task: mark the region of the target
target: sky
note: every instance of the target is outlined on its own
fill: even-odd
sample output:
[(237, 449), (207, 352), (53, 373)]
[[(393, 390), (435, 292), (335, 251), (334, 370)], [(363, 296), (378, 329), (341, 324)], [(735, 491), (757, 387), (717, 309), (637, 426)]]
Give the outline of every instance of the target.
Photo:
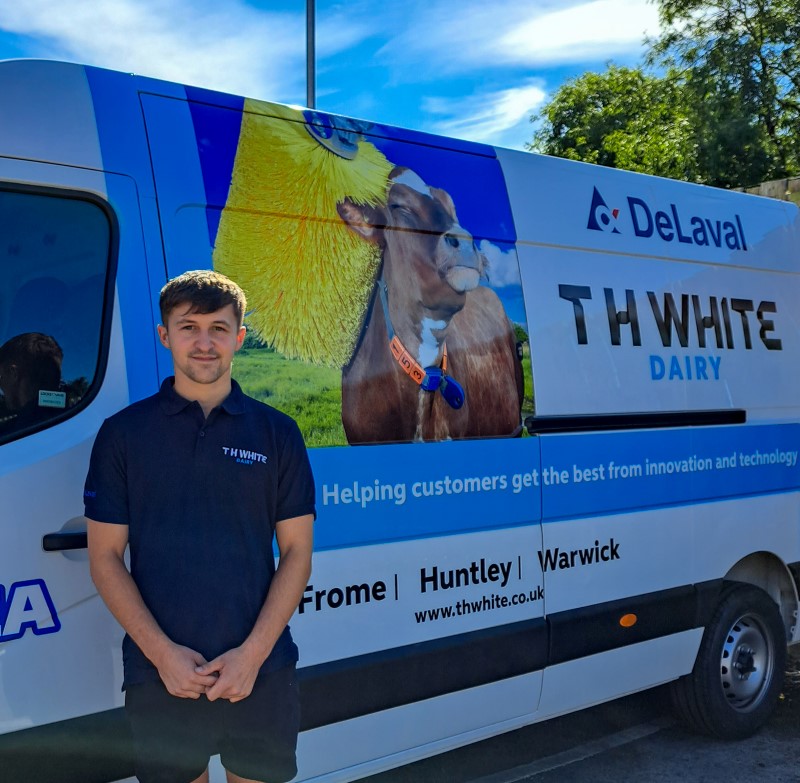
[[(322, 111), (522, 150), (535, 130), (529, 119), (564, 81), (588, 70), (603, 71), (608, 62), (631, 66), (640, 63), (645, 36), (657, 33), (657, 10), (650, 0), (380, 0), (316, 0), (316, 107)], [(0, 0), (0, 58), (47, 58), (89, 64), (277, 102), (306, 106), (306, 0)]]

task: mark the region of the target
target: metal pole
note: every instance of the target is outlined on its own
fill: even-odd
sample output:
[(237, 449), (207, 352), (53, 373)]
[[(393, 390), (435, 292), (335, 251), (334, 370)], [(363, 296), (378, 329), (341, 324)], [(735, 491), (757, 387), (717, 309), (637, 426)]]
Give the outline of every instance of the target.
[(307, 86), (307, 107), (311, 109), (316, 109), (315, 102), (315, 0), (306, 0), (306, 64)]

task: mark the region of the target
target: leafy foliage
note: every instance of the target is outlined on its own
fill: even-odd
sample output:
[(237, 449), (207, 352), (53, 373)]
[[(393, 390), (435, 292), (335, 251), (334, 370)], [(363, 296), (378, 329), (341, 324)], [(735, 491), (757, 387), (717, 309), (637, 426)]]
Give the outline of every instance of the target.
[(646, 60), (640, 68), (628, 69), (609, 65), (603, 74), (587, 73), (561, 87), (547, 106), (533, 119), (542, 121), (530, 147), (549, 154), (721, 186), (747, 186), (800, 173), (800, 49), (796, 46), (800, 32), (800, 0), (657, 0), (662, 28), (659, 37), (650, 41)]
[(247, 323), (244, 325), (248, 327), (243, 344), (243, 349), (254, 350), (261, 350), (274, 351), (274, 348), (261, 341), (261, 340)]
[(604, 74), (587, 73), (568, 82), (560, 88), (540, 115), (544, 121), (529, 148), (551, 155), (681, 179), (696, 179), (694, 143), (690, 120), (683, 107), (681, 82), (672, 74), (662, 77), (647, 74), (644, 70), (620, 67), (610, 64)]
[(800, 50), (796, 47), (800, 28), (800, 0), (658, 0), (663, 34), (652, 44), (648, 62), (668, 64), (681, 69), (684, 76), (687, 100), (708, 138), (702, 151), (709, 172), (722, 184), (749, 184), (796, 174), (800, 169), (800, 136), (797, 129), (800, 116)]

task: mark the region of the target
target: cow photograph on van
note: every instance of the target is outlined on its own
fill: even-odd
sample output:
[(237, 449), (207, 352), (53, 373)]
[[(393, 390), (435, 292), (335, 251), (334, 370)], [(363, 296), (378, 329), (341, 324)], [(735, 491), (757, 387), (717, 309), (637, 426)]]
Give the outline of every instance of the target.
[[(341, 367), (341, 419), (347, 444), (429, 441), (474, 437), (519, 435), (522, 429), (523, 385), (522, 357), (513, 324), (502, 302), (514, 309), (518, 325), (524, 330), (520, 283), (509, 206), (496, 161), (470, 155), (434, 154), (405, 140), (396, 130), (351, 121), (337, 130), (323, 113), (301, 112), (250, 100), (245, 107), (225, 206), (216, 226), (210, 219), (209, 232), (215, 232), (213, 262), (217, 270), (240, 278), (252, 305), (247, 322), (261, 341), (289, 359)], [(218, 118), (206, 111), (198, 118), (205, 139), (225, 144)], [(209, 161), (205, 179), (227, 175)], [(271, 395), (269, 373), (264, 373), (260, 394)], [(482, 181), (480, 201), (472, 183)]]
[[(394, 168), (390, 176), (383, 208), (361, 208), (349, 199), (336, 206), (344, 221), (361, 237), (382, 246), (381, 272), (354, 355), (342, 373), (342, 420), (349, 443), (409, 441), (520, 434), (523, 391), (522, 367), (513, 327), (496, 293), (480, 282), (489, 272), (487, 258), (470, 235), (460, 225), (449, 193), (429, 186), (411, 169)], [(402, 341), (396, 330), (403, 327), (406, 334)]]
[[(82, 491), (93, 444), (106, 419), (156, 393), (174, 368), (159, 336), (159, 291), (188, 270), (213, 270), (238, 281), (248, 298), (243, 339), (230, 371), (243, 392), (295, 419), (307, 446), (317, 500), (312, 573), (289, 624), (297, 646), (301, 709), (296, 781), (348, 782), (657, 686), (667, 685), (678, 714), (695, 730), (727, 741), (751, 736), (766, 724), (778, 703), (788, 646), (800, 642), (800, 402), (800, 211), (790, 203), (419, 132), (90, 66), (41, 61), (0, 62), (0, 222), (7, 230), (0, 296), (0, 345), (22, 333), (52, 335), (62, 350), (61, 385), (66, 404), (35, 426), (0, 436), (0, 530), (0, 778), (47, 783), (126, 780), (134, 774), (123, 704), (122, 632), (90, 581)], [(182, 455), (156, 426), (143, 433), (168, 472)], [(216, 455), (247, 470), (268, 452), (249, 441)], [(218, 607), (207, 580), (183, 580), (178, 589), (202, 607)], [(215, 541), (232, 534), (222, 513), (205, 532), (212, 567)], [(214, 504), (243, 503), (235, 484), (220, 482)], [(216, 608), (203, 619), (212, 627), (226, 619)], [(223, 769), (212, 761), (211, 783), (223, 781)]]

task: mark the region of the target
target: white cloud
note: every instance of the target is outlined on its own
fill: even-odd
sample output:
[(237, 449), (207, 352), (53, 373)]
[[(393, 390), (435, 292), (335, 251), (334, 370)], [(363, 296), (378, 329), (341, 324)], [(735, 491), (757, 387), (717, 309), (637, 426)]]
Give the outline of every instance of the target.
[[(656, 7), (648, 0), (443, 0), (413, 0), (377, 7), (367, 0), (352, 0), (346, 5), (339, 3), (317, 14), (317, 68), (327, 95), (336, 97), (341, 112), (377, 118), (388, 113), (390, 122), (502, 146), (520, 148), (532, 137), (529, 117), (545, 99), (543, 83), (524, 79), (536, 67), (556, 63), (602, 60), (624, 52), (637, 53), (644, 33), (657, 30)], [(0, 29), (24, 38), (29, 55), (81, 62), (264, 99), (295, 103), (305, 103), (305, 24), (303, 3), (297, 3), (294, 13), (261, 10), (244, 0), (0, 0)], [(398, 99), (374, 81), (383, 78), (387, 62), (395, 81), (419, 82), (490, 71), (496, 85), (499, 69), (517, 69), (516, 87), (456, 99), (430, 98), (421, 102), (427, 119), (420, 123), (402, 96)], [(360, 44), (370, 38), (388, 41), (373, 59)]]
[(540, 80), (533, 80), (522, 86), (503, 90), (478, 94), (463, 98), (450, 99), (440, 98), (426, 98), (422, 103), (423, 110), (434, 117), (427, 129), (435, 133), (503, 146), (522, 148), (524, 142), (530, 140), (532, 133), (529, 118), (545, 100), (547, 94)]
[[(4, 2), (0, 6), (0, 28), (33, 39), (37, 57), (71, 60), (264, 99), (302, 102), (305, 95), (305, 22), (303, 13), (289, 14), (258, 10), (238, 0), (221, 3), (208, 0), (27, 0), (18, 3)], [(325, 57), (354, 44), (367, 33), (362, 25), (347, 24), (337, 15), (318, 27), (319, 53)]]
[(575, 62), (591, 59), (604, 59), (640, 48), (645, 35), (655, 33), (658, 29), (657, 6), (648, 0), (594, 0), (587, 3), (533, 17), (507, 31), (494, 48), (495, 54), (513, 63), (532, 65), (545, 63)]
[(512, 249), (506, 252), (487, 240), (483, 240), (479, 245), (480, 251), (486, 256), (488, 263), (488, 277), (489, 283), (493, 288), (497, 288), (512, 285), (520, 285), (520, 277), (519, 266), (516, 251)]
[(496, 66), (516, 66), (529, 67), (607, 59), (624, 54), (639, 53), (645, 34), (654, 34), (658, 28), (657, 7), (648, 0), (591, 0), (577, 3), (560, 0), (534, 3), (515, 0), (497, 0), (489, 4), (482, 0), (427, 0), (406, 16), (409, 25), (383, 47), (380, 54), (396, 68), (398, 80), (417, 64), (429, 78), (438, 74), (472, 72)]

